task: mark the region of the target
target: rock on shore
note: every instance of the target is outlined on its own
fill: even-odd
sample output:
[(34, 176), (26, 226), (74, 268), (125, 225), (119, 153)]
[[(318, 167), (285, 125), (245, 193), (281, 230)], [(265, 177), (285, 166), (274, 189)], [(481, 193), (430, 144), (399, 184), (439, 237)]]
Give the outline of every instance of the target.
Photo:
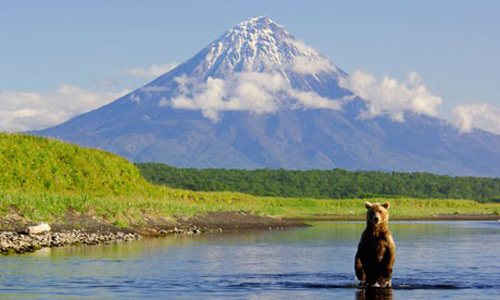
[[(117, 241), (126, 241), (135, 240), (145, 237), (159, 237), (174, 234), (198, 234), (206, 232), (229, 232), (249, 230), (278, 230), (286, 228), (308, 226), (300, 221), (283, 220), (266, 216), (260, 216), (244, 211), (234, 211), (230, 212), (211, 212), (197, 214), (189, 218), (181, 218), (174, 220), (161, 218), (148, 220), (147, 225), (133, 225), (129, 228), (118, 227), (105, 222), (97, 222), (90, 217), (70, 215), (68, 224), (53, 224), (41, 223), (36, 225), (17, 216), (10, 216), (3, 220), (3, 227), (0, 227), (0, 254), (32, 252), (45, 247), (58, 247), (75, 244), (86, 245), (92, 245)], [(2, 220), (0, 216), (0, 224)]]
[(56, 232), (47, 232), (40, 234), (25, 234), (9, 231), (0, 232), (0, 253), (17, 253), (32, 252), (45, 247), (58, 247), (75, 244), (95, 245), (96, 244), (117, 241), (124, 241), (135, 240), (140, 238), (139, 234), (135, 233), (114, 232), (100, 232), (90, 233), (82, 230), (74, 229), (75, 230)]

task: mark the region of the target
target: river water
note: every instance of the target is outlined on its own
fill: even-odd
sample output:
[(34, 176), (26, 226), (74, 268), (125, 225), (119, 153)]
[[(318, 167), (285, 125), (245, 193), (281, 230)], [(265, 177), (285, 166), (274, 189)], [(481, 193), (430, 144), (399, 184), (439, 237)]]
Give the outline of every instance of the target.
[(29, 254), (1, 256), (0, 297), (10, 299), (117, 299), (160, 298), (201, 299), (226, 297), (252, 299), (324, 299), (420, 299), (500, 299), (500, 222), (391, 222), (390, 227), (397, 245), (397, 252), (393, 278), (393, 289), (362, 290), (357, 288), (353, 267), (353, 259), (364, 224), (357, 222), (315, 222), (312, 227), (281, 231), (210, 234), (194, 236), (180, 235), (157, 239), (146, 239), (135, 242), (93, 246), (82, 246), (48, 249)]

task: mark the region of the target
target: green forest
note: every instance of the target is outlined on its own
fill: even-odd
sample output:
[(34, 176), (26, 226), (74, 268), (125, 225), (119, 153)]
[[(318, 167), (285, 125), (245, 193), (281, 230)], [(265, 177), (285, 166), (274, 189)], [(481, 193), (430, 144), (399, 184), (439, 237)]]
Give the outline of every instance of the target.
[(197, 191), (237, 191), (259, 196), (298, 197), (306, 197), (322, 199), (327, 198), (332, 199), (386, 197), (402, 197), (450, 199), (466, 199), (484, 202), (500, 202), (500, 178), (458, 177), (438, 175), (418, 172), (414, 173), (395, 172), (389, 173), (378, 171), (349, 171), (341, 169), (323, 170), (298, 170), (270, 169), (248, 170), (176, 168), (164, 164), (146, 163), (137, 164), (142, 175), (150, 182), (176, 188), (187, 189)]

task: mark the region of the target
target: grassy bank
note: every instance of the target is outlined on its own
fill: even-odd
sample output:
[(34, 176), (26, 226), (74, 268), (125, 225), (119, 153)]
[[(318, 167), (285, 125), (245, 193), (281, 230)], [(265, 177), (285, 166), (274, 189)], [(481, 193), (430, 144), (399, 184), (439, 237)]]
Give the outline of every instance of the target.
[[(309, 218), (319, 215), (330, 214), (351, 216), (356, 215), (364, 215), (365, 211), (363, 199), (328, 200), (267, 197), (255, 197), (242, 194), (218, 192), (191, 192), (180, 190), (165, 189), (156, 196), (94, 196), (39, 194), (6, 193), (0, 194), (0, 211), (3, 216), (13, 213), (33, 221), (45, 221), (59, 223), (64, 223), (67, 217), (68, 212), (121, 226), (126, 226), (132, 224), (140, 225), (152, 219), (161, 218), (175, 219), (181, 217), (188, 217), (201, 212), (232, 211), (245, 211), (260, 215), (264, 215), (288, 218)], [(479, 203), (467, 200), (405, 199), (391, 199), (391, 217), (426, 217), (438, 214), (500, 214), (500, 203)], [(387, 199), (373, 199), (374, 202), (381, 201), (387, 201)]]
[[(255, 214), (289, 218), (305, 218), (317, 215), (334, 214), (350, 216), (364, 214), (365, 210), (362, 199), (344, 199), (340, 200), (324, 199), (269, 197), (254, 196), (235, 192), (198, 192), (153, 185), (142, 178), (136, 166), (117, 156), (100, 150), (87, 149), (61, 142), (31, 136), (0, 134), (0, 215), (4, 223), (16, 216), (24, 220), (64, 223), (74, 216), (122, 226), (145, 224), (154, 219), (173, 219), (192, 216), (197, 213), (228, 211), (247, 211)], [(481, 203), (465, 200), (399, 198), (395, 199), (382, 199), (372, 198), (371, 202), (380, 202), (391, 201), (391, 216), (412, 216), (421, 217), (439, 214), (500, 214), (500, 203)]]
[(125, 159), (111, 153), (100, 150), (84, 148), (79, 146), (49, 139), (29, 135), (11, 134), (0, 133), (0, 191), (21, 191), (27, 193), (42, 193), (63, 194), (67, 193), (97, 195), (124, 195), (147, 194), (152, 186), (141, 175), (136, 167)]

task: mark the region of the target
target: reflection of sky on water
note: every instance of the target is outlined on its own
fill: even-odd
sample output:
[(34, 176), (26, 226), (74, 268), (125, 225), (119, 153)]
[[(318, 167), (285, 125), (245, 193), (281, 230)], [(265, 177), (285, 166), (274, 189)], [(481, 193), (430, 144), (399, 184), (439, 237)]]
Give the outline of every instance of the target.
[[(231, 234), (210, 234), (195, 236), (174, 236), (158, 239), (147, 239), (137, 242), (102, 245), (47, 249), (33, 254), (5, 256), (1, 261), (0, 295), (15, 298), (20, 295), (48, 299), (60, 296), (65, 298), (87, 296), (110, 298), (135, 298), (176, 296), (185, 298), (226, 296), (263, 299), (295, 297), (328, 298), (333, 296), (355, 299), (391, 299), (392, 294), (386, 291), (374, 293), (355, 289), (353, 259), (364, 224), (359, 222), (318, 222), (312, 227), (293, 230)], [(390, 226), (397, 244), (397, 255), (394, 276), (394, 299), (410, 295), (414, 298), (439, 298), (447, 296), (459, 299), (476, 298), (486, 298), (500, 288), (500, 263), (497, 252), (500, 235), (500, 222), (392, 222)]]

